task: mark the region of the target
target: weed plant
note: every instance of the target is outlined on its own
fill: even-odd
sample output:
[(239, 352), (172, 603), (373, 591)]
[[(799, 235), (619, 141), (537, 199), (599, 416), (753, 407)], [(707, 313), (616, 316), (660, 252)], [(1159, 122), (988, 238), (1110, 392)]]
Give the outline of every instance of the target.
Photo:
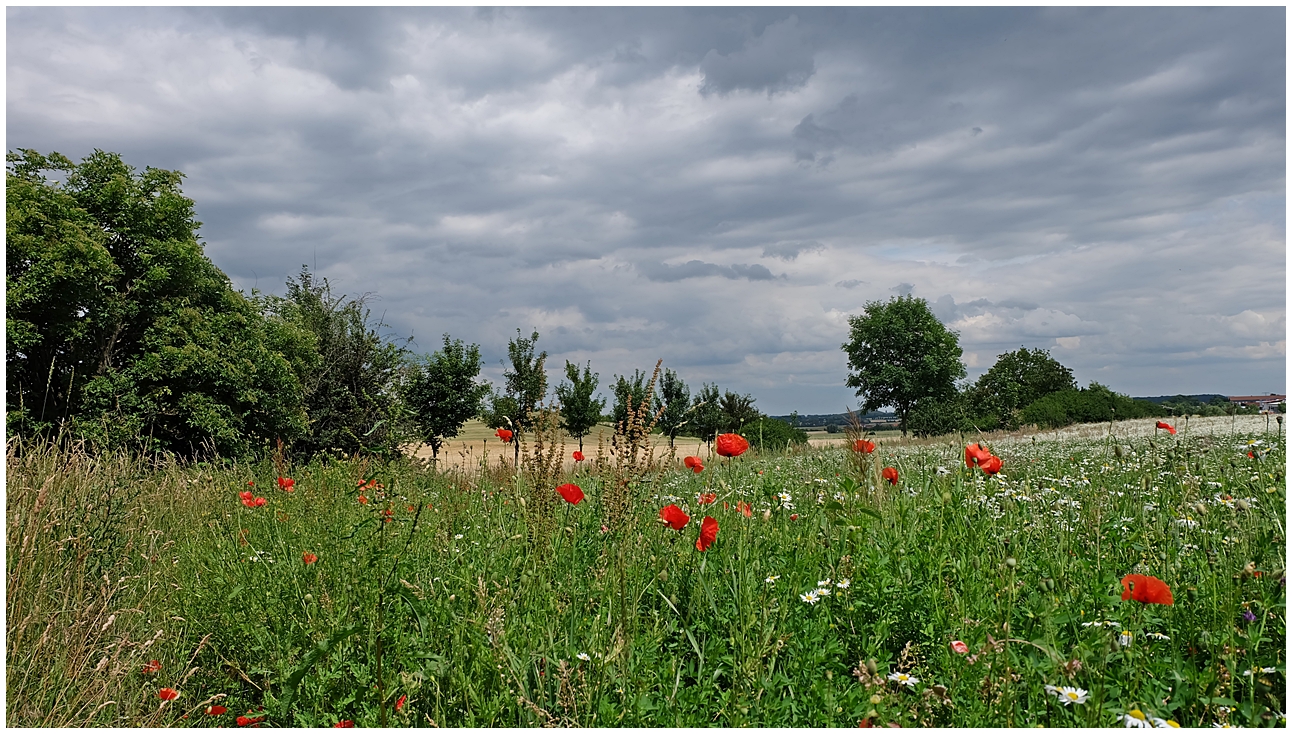
[[(606, 461), (559, 478), (582, 486), (588, 498), (576, 506), (559, 499), (533, 514), (519, 504), (536, 488), (551, 489), (550, 437), (523, 471), (488, 458), (472, 471), (439, 472), (416, 462), (365, 462), (157, 464), (60, 448), (10, 446), (7, 471), (7, 723), (13, 726), (397, 725), (402, 726), (855, 726), (859, 723), (962, 726), (1104, 726), (1168, 720), (1187, 726), (1285, 724), (1285, 447), (1278, 433), (1206, 434), (1197, 420), (1178, 436), (1001, 441), (991, 446), (1006, 468), (991, 478), (963, 463), (963, 442), (879, 448), (863, 463), (837, 448), (711, 459), (701, 475), (679, 468), (637, 473), (622, 528), (609, 533), (604, 497), (623, 477)], [(1121, 601), (1123, 575), (1150, 574), (1171, 585), (1172, 606)], [(656, 511), (673, 502), (693, 517), (680, 533), (661, 524)], [(707, 552), (695, 549), (699, 519), (716, 517), (721, 531)], [(899, 483), (880, 487), (879, 465), (898, 469)], [(532, 517), (555, 529), (534, 542)], [(294, 482), (287, 492), (275, 480), (289, 471)], [(1082, 690), (1064, 703), (1059, 687)]]

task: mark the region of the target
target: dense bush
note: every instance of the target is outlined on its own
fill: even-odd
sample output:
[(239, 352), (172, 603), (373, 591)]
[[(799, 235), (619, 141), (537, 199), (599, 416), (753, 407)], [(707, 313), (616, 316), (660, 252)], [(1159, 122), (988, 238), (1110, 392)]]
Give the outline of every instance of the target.
[(746, 424), (738, 432), (747, 439), (753, 447), (761, 449), (784, 449), (796, 445), (806, 445), (808, 441), (807, 433), (802, 430), (791, 426), (783, 420), (767, 417), (763, 417)]
[(1066, 390), (1051, 394), (1032, 403), (1021, 411), (1020, 418), (1023, 423), (1036, 425), (1043, 428), (1053, 428), (1079, 423), (1150, 417), (1168, 415), (1164, 409), (1150, 402), (1134, 400), (1127, 396), (1113, 392), (1105, 386), (1092, 382), (1087, 388), (1076, 390)]

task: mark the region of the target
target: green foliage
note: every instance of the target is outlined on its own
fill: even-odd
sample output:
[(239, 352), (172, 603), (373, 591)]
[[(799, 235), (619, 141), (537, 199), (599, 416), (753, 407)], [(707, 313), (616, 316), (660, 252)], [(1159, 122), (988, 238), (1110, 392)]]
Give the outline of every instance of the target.
[(1243, 406), (1230, 402), (1226, 397), (1217, 395), (1205, 402), (1191, 396), (1177, 395), (1158, 403), (1171, 416), (1190, 415), (1208, 417), (1216, 416), (1258, 414), (1260, 409), (1255, 406)]
[(636, 410), (647, 400), (646, 390), (649, 374), (644, 373), (640, 370), (635, 370), (632, 379), (617, 374), (613, 390), (615, 399), (612, 415), (614, 426), (626, 425), (629, 409)]
[[(247, 509), (236, 497), (248, 484), (273, 487), (274, 464), (163, 464), (36, 451), (8, 458), (8, 538), (6, 721), (12, 726), (226, 726), (249, 710), (268, 726), (328, 726), (347, 719), (361, 726), (469, 726), (762, 727), (883, 725), (962, 727), (1110, 727), (1132, 709), (1190, 727), (1279, 725), (1286, 698), (1285, 443), (1258, 418), (1197, 420), (1181, 435), (1148, 439), (1120, 424), (1092, 439), (1003, 440), (991, 446), (1005, 468), (991, 479), (964, 465), (961, 445), (884, 445), (884, 463), (900, 470), (899, 487), (882, 496), (840, 448), (714, 461), (704, 472), (666, 471), (655, 480), (693, 520), (681, 533), (660, 525), (657, 502), (634, 509), (620, 538), (600, 530), (606, 485), (584, 465), (573, 477), (588, 498), (562, 510), (562, 531), (550, 552), (536, 554), (528, 538), (526, 508), (499, 501), (515, 481), (490, 470), (440, 473), (409, 463), (317, 460), (290, 468), (296, 492), (262, 491), (269, 504)], [(1148, 573), (1171, 585), (1172, 607), (1121, 601), (1121, 578), (1127, 573)], [(698, 519), (716, 517), (721, 529), (709, 551), (695, 550)], [(1049, 686), (1075, 686), (1088, 692), (1087, 702), (1061, 705)], [(375, 479), (365, 505), (356, 500), (355, 479)], [(162, 685), (180, 690), (178, 703), (158, 705)], [(216, 696), (229, 713), (207, 716), (203, 703)], [(887, 677), (900, 671), (919, 680), (908, 687)], [(696, 497), (721, 491), (720, 502), (699, 506)], [(162, 665), (155, 675), (139, 670), (152, 658)]]
[[(62, 425), (99, 446), (126, 445), (191, 454), (210, 450), (227, 455), (244, 454), (274, 437), (293, 438), (305, 430), (297, 376), (286, 352), (292, 352), (293, 334), (263, 320), (252, 303), (232, 289), (227, 277), (206, 258), (196, 235), (192, 201), (180, 192), (181, 173), (151, 168), (139, 173), (115, 154), (96, 151), (77, 165), (61, 155), (24, 150), (7, 155), (7, 423), (9, 432), (28, 438), (49, 434)], [(65, 184), (48, 178), (45, 170), (65, 173)]]
[(444, 440), (456, 436), (464, 423), (479, 413), (484, 399), (491, 393), (488, 384), (475, 382), (483, 366), (478, 345), (473, 344), (468, 347), (460, 340), (453, 340), (445, 333), (442, 349), (422, 359), (413, 361), (403, 387), (403, 399), (420, 439), (432, 447), (433, 457), (437, 457)]
[(712, 441), (717, 434), (722, 430), (725, 418), (720, 404), (721, 395), (716, 384), (705, 383), (695, 396), (692, 408), (692, 417), (684, 427), (683, 434), (697, 437), (707, 442)]
[(803, 446), (808, 444), (808, 438), (806, 432), (778, 419), (767, 417), (762, 417), (744, 425), (740, 430), (740, 434), (750, 441), (752, 446), (761, 450), (773, 450), (788, 449), (794, 446)]
[(286, 283), (287, 296), (262, 296), (261, 303), (268, 317), (294, 333), (305, 335), (312, 352), (294, 361), (309, 422), (308, 431), (293, 443), (293, 450), (306, 457), (326, 451), (347, 455), (362, 454), (396, 455), (405, 436), (399, 428), (404, 421), (398, 384), (408, 350), (387, 340), (377, 330), (386, 325), (373, 321), (365, 299), (334, 295), (327, 280), (318, 282), (304, 265), (299, 275)]
[(1093, 382), (1087, 388), (1076, 390), (1065, 390), (1048, 395), (1025, 407), (1019, 415), (1022, 424), (1034, 424), (1043, 428), (1055, 428), (1077, 423), (1103, 422), (1136, 418), (1165, 416), (1167, 412), (1159, 406), (1145, 401), (1133, 400), (1127, 396), (1113, 392), (1103, 385)]
[(971, 408), (969, 395), (962, 391), (958, 391), (950, 395), (937, 399), (927, 399), (919, 401), (912, 409), (909, 416), (907, 426), (914, 435), (921, 437), (942, 435), (955, 432), (970, 432), (994, 430), (1000, 426), (994, 415), (984, 416), (974, 415)]
[(755, 400), (750, 394), (741, 395), (727, 390), (723, 395), (719, 403), (722, 413), (722, 430), (728, 432), (740, 431), (744, 425), (762, 417), (761, 413), (753, 407)]
[(905, 434), (911, 409), (921, 401), (946, 399), (955, 393), (955, 381), (965, 375), (957, 333), (948, 329), (934, 316), (925, 300), (907, 295), (890, 299), (887, 303), (876, 301), (866, 303), (864, 313), (850, 318), (850, 340), (843, 345), (851, 371), (845, 385), (856, 389), (858, 396), (864, 399), (863, 410), (874, 410), (884, 406), (893, 406)]
[(669, 437), (671, 447), (676, 437), (689, 419), (691, 406), (689, 387), (670, 369), (665, 369), (661, 376), (659, 389), (655, 399), (654, 409), (659, 415), (657, 426), (661, 433)]
[(1077, 386), (1071, 371), (1052, 358), (1047, 351), (1036, 349), (1021, 349), (1001, 355), (990, 369), (969, 389), (968, 402), (972, 405), (971, 412), (982, 418), (976, 422), (986, 431), (986, 424), (1011, 429), (1018, 427), (1018, 411), (1047, 395), (1065, 390), (1076, 390)]
[(576, 365), (567, 361), (565, 366), (567, 381), (556, 387), (556, 396), (560, 403), (561, 427), (572, 437), (578, 439), (580, 452), (583, 447), (583, 438), (601, 421), (601, 413), (604, 409), (606, 400), (594, 398), (599, 382), (599, 375), (590, 371), (590, 363), (586, 364), (581, 375)]

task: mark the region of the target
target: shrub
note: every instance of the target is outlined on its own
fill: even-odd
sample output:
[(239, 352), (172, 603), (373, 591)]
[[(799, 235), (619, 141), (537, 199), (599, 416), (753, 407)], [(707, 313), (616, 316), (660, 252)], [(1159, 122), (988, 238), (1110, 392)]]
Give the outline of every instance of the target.
[(740, 434), (750, 441), (751, 445), (761, 450), (766, 449), (786, 449), (795, 445), (806, 445), (808, 441), (807, 433), (802, 430), (791, 426), (784, 421), (768, 417), (764, 417), (746, 424), (740, 429)]

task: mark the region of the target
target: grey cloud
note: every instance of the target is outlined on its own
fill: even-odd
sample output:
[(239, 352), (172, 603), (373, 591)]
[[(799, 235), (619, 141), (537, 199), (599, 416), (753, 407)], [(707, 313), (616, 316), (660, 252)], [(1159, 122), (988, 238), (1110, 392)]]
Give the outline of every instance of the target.
[(704, 94), (730, 92), (737, 90), (778, 92), (801, 86), (811, 77), (815, 70), (813, 49), (799, 27), (797, 15), (767, 26), (760, 35), (750, 37), (740, 50), (724, 54), (712, 48), (699, 64), (705, 79), (700, 91)]
[[(1079, 378), (1143, 393), (1283, 390), (1285, 286), (1285, 11), (1280, 8), (385, 8), (10, 8), (7, 12), (7, 133), (10, 146), (84, 156), (96, 148), (121, 152), (132, 165), (180, 169), (196, 205), (208, 254), (241, 287), (273, 291), (305, 261), (347, 293), (375, 292), (392, 330), (434, 342), (443, 331), (479, 343), (494, 366), (517, 326), (539, 329), (554, 361), (575, 354), (604, 375), (648, 367), (661, 355), (690, 382), (708, 379), (759, 395), (764, 411), (826, 412), (852, 399), (838, 355), (849, 315), (899, 282), (915, 293), (945, 294), (931, 305), (986, 369), (992, 354), (1023, 345), (1053, 349)], [(688, 261), (701, 251), (716, 262), (779, 258), (793, 279), (762, 265)]]
[(890, 288), (890, 291), (896, 293), (900, 296), (910, 295), (913, 291), (915, 287), (913, 283), (900, 283), (896, 286)]
[(691, 278), (719, 276), (729, 279), (747, 279), (751, 281), (772, 280), (776, 277), (764, 266), (757, 264), (734, 264), (730, 266), (723, 266), (698, 260), (692, 260), (680, 265), (656, 264), (647, 264), (638, 266), (642, 273), (650, 280), (658, 282), (674, 282)]
[(807, 253), (820, 252), (826, 248), (821, 243), (813, 241), (799, 242), (780, 242), (763, 247), (762, 257), (774, 257), (786, 261), (793, 261), (801, 254)]

